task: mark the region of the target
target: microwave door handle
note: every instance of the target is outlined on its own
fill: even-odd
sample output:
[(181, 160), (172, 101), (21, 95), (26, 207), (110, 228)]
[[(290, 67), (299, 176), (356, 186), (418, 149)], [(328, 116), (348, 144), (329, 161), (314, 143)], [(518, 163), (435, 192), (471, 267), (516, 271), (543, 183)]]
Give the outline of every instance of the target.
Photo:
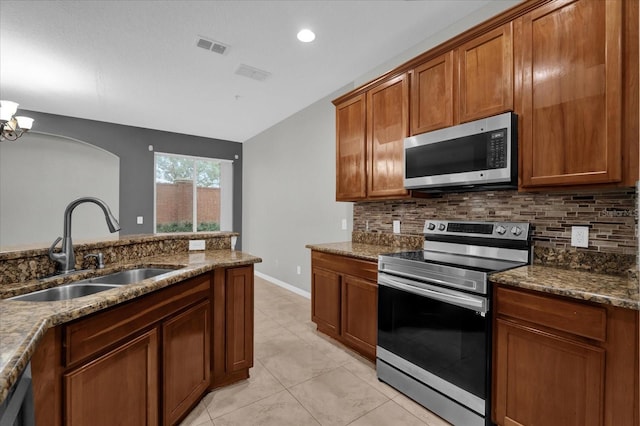
[(446, 293), (431, 289), (435, 287), (429, 286), (429, 289), (405, 284), (396, 279), (391, 279), (385, 276), (378, 275), (378, 284), (432, 299), (452, 304), (484, 314), (489, 310), (485, 299), (471, 296), (466, 296)]

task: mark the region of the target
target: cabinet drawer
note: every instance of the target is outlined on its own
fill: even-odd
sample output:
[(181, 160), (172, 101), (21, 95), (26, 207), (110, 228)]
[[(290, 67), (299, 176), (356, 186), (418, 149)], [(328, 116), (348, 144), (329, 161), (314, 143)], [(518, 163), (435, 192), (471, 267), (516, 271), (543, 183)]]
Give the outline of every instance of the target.
[(325, 253), (316, 251), (312, 251), (312, 266), (321, 268), (341, 274), (345, 274), (357, 277), (371, 281), (377, 282), (377, 270), (378, 266), (377, 262), (363, 260), (345, 256)]
[(496, 311), (498, 315), (507, 316), (523, 320), (565, 332), (603, 342), (606, 340), (606, 309), (584, 303), (567, 300), (557, 297), (535, 294), (519, 290), (496, 287)]
[(162, 319), (183, 308), (209, 296), (209, 289), (210, 283), (209, 274), (205, 274), (167, 288), (154, 292), (113, 308), (95, 314), (89, 317), (83, 318), (64, 326), (65, 357), (64, 364), (68, 367), (93, 355), (105, 349), (111, 345), (148, 327)]

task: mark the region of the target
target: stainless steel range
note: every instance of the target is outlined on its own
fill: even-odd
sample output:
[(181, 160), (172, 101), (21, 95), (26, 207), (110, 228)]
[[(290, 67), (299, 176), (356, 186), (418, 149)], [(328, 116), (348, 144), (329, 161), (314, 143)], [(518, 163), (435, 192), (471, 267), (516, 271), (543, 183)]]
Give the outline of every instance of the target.
[(491, 290), (488, 274), (528, 264), (531, 259), (529, 224), (509, 222), (433, 221), (424, 223), (424, 250), (384, 255), (379, 256), (377, 373), (380, 380), (389, 384), (453, 424), (459, 426), (490, 425), (491, 365)]

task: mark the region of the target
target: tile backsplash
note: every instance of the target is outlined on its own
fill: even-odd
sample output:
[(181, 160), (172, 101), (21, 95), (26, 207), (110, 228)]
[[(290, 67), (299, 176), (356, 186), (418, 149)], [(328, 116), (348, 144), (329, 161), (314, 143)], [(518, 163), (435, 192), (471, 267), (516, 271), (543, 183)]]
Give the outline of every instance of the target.
[[(635, 188), (601, 192), (533, 193), (520, 193), (516, 191), (500, 191), (440, 194), (430, 198), (399, 201), (360, 202), (354, 204), (354, 231), (391, 233), (393, 220), (401, 220), (401, 234), (422, 234), (425, 219), (445, 219), (528, 222), (532, 225), (532, 238), (536, 259), (540, 263), (561, 262), (584, 269), (593, 269), (594, 265), (585, 265), (599, 258), (614, 259), (625, 264), (623, 269), (635, 267), (638, 245), (636, 233), (637, 225), (637, 194)], [(589, 226), (589, 248), (571, 248), (571, 226)]]

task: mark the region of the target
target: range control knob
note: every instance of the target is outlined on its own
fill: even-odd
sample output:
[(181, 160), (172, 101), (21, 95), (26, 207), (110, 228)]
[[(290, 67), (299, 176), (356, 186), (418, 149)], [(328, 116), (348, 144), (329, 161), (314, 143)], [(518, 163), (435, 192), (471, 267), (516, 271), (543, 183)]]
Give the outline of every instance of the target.
[(504, 235), (506, 232), (507, 231), (505, 227), (501, 225), (500, 225), (498, 226), (497, 226), (496, 230), (495, 230), (497, 234), (502, 235)]
[(438, 225), (438, 229), (441, 231), (444, 231), (445, 229), (445, 225), (441, 223), (441, 224)]
[(431, 223), (430, 222), (427, 226), (428, 230), (434, 230), (435, 228), (435, 224)]
[(518, 236), (522, 233), (522, 229), (520, 228), (521, 227), (515, 226), (511, 228), (511, 232), (513, 235)]

